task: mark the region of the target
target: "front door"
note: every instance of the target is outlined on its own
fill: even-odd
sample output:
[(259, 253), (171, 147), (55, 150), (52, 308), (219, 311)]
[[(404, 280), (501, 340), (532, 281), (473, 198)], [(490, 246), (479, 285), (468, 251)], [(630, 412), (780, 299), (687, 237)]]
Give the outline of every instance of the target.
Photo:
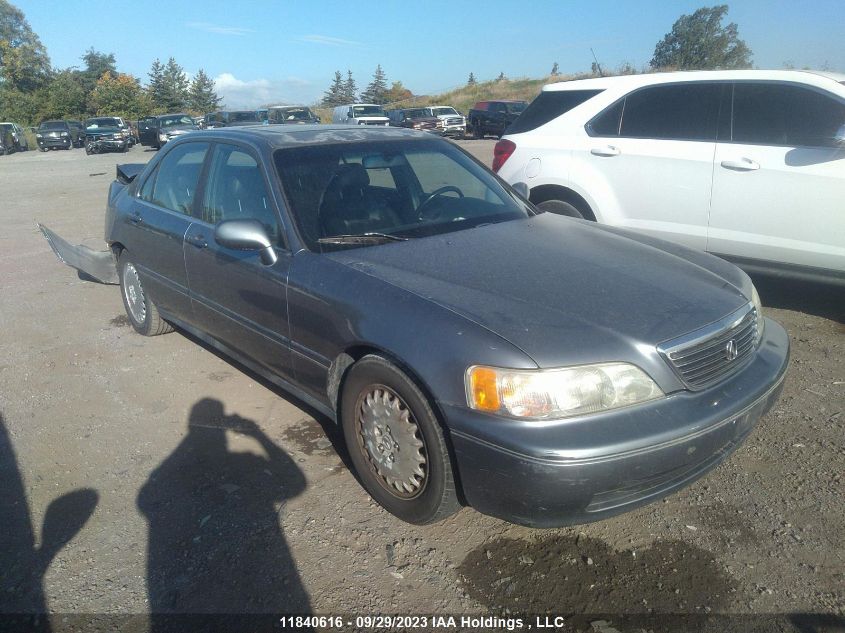
[(146, 117), (138, 121), (138, 131), (140, 143), (145, 146), (151, 146), (155, 144), (157, 131), (156, 128), (156, 117)]
[[(210, 163), (199, 216), (186, 235), (184, 253), (194, 313), (200, 327), (236, 351), (247, 355), (281, 377), (290, 377), (290, 354), (287, 303), (287, 279), (291, 255), (284, 247), (274, 199), (260, 163), (250, 151), (243, 147), (227, 144), (216, 144)], [(276, 245), (277, 261), (273, 266), (264, 266), (256, 253), (233, 250), (217, 244), (214, 239), (214, 227), (219, 221), (232, 219), (259, 219)]]
[(821, 268), (845, 272), (845, 148), (834, 139), (838, 129), (845, 124), (845, 101), (805, 86), (780, 82), (746, 82), (734, 86), (732, 136), (717, 144), (715, 159), (713, 193), (707, 250), (741, 261), (773, 262), (793, 267)]

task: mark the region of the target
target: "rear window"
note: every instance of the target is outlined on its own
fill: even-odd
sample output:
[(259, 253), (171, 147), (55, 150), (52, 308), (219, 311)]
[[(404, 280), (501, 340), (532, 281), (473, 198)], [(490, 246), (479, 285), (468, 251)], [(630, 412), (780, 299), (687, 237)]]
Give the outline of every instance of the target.
[(68, 130), (68, 124), (63, 121), (49, 121), (47, 122), (43, 122), (39, 127), (39, 129), (44, 130)]
[(544, 91), (529, 105), (516, 121), (509, 126), (508, 134), (527, 132), (535, 129), (543, 125), (569, 111), (600, 93), (603, 90), (568, 90), (564, 91)]

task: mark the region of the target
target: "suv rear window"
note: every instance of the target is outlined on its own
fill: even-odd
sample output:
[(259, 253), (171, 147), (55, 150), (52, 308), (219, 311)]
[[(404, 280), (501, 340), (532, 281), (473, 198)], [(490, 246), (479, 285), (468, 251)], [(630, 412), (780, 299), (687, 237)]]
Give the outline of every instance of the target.
[(545, 91), (540, 93), (525, 110), (508, 128), (507, 133), (510, 134), (531, 131), (543, 125), (578, 106), (602, 92), (602, 90), (567, 90), (563, 91)]

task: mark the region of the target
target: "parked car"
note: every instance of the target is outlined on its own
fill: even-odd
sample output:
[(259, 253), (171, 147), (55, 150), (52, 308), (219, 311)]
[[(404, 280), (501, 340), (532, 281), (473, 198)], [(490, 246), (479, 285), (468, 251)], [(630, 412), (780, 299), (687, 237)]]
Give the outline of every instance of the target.
[(80, 120), (66, 120), (70, 128), (74, 147), (80, 148), (84, 147), (85, 141), (85, 126)]
[(320, 118), (315, 114), (306, 106), (273, 106), (268, 109), (268, 124), (313, 124), (320, 123)]
[(98, 117), (85, 120), (86, 136), (86, 154), (95, 154), (109, 151), (126, 152), (129, 146), (129, 133), (128, 129), (119, 117)]
[(480, 139), (489, 134), (502, 136), (509, 125), (513, 123), (527, 107), (527, 101), (511, 100), (499, 100), (497, 101), (478, 101), (469, 112), (467, 117), (469, 130), (471, 129), (474, 137)]
[(494, 169), (509, 183), (526, 182), (530, 188), (530, 200), (546, 210), (637, 230), (725, 257), (749, 270), (845, 284), (845, 75), (799, 71), (722, 71), (654, 74), (603, 78), (550, 84), (512, 126), (496, 148)]
[(26, 151), (30, 148), (25, 133), (21, 126), (12, 122), (4, 122), (0, 124), (0, 144), (4, 153), (9, 153), (19, 151)]
[(247, 110), (245, 111), (219, 111), (205, 115), (205, 129), (210, 129), (224, 127), (255, 125), (263, 123), (259, 118), (257, 111), (253, 110)]
[[(141, 335), (161, 334), (178, 325), (301, 399), (341, 425), (352, 463), (369, 494), (394, 515), (414, 523), (433, 522), (454, 512), (462, 500), (482, 512), (527, 525), (550, 526), (597, 520), (654, 501), (700, 477), (731, 454), (778, 397), (788, 360), (788, 338), (782, 327), (765, 317), (749, 276), (721, 259), (652, 237), (541, 212), (452, 142), (406, 129), (334, 127), (261, 127), (218, 130), (177, 138), (146, 165), (123, 165), (110, 188), (106, 215), (107, 275), (118, 279), (129, 321)], [(68, 245), (50, 239), (57, 252)]]
[(441, 133), (440, 122), (439, 118), (431, 115), (426, 108), (411, 108), (407, 109), (399, 109), (388, 112), (389, 122), (391, 126)]
[(67, 121), (59, 120), (43, 121), (37, 129), (35, 134), (38, 145), (40, 151), (46, 151), (50, 149), (71, 149), (77, 143), (76, 138), (76, 129), (71, 127)]
[(139, 137), (142, 145), (159, 149), (170, 140), (188, 132), (198, 129), (189, 115), (184, 113), (176, 113), (143, 118), (139, 122)]
[(389, 126), (389, 119), (382, 106), (374, 104), (365, 104), (358, 103), (345, 105), (334, 107), (332, 122), (337, 124), (358, 125), (385, 126)]
[(451, 106), (430, 106), (425, 109), (428, 115), (436, 117), (441, 121), (440, 126), (444, 135), (462, 138), (466, 135), (467, 126), (465, 117)]

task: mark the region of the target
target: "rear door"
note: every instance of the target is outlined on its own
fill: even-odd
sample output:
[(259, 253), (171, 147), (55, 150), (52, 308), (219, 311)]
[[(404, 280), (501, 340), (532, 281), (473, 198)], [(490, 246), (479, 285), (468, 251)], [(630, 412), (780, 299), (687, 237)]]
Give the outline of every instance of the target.
[[(202, 200), (196, 211), (197, 218), (185, 237), (184, 256), (194, 312), (201, 328), (239, 352), (255, 360), (278, 375), (290, 375), (290, 354), (287, 303), (287, 278), (292, 254), (285, 248), (272, 188), (259, 158), (251, 149), (239, 145), (218, 143), (215, 147), (209, 166)], [(257, 219), (262, 223), (276, 245), (277, 261), (273, 266), (264, 266), (256, 253), (233, 250), (217, 244), (214, 239), (214, 226), (221, 221), (232, 219)]]
[(130, 225), (125, 233), (128, 237), (126, 246), (133, 257), (145, 288), (161, 310), (177, 317), (190, 321), (192, 315), (183, 252), (184, 237), (193, 220), (191, 215), (200, 176), (209, 147), (207, 142), (191, 142), (177, 145), (171, 148), (142, 185), (129, 214), (122, 219)]
[(845, 148), (835, 140), (836, 131), (845, 124), (845, 98), (804, 85), (781, 82), (738, 82), (734, 84), (732, 104), (732, 129), (727, 137), (719, 141), (716, 149), (713, 193), (707, 251), (737, 259), (779, 263), (794, 267), (824, 268), (845, 273)]
[(573, 150), (581, 155), (573, 164), (584, 173), (573, 172), (573, 180), (593, 183), (593, 196), (600, 200), (598, 206), (608, 216), (600, 218), (603, 222), (637, 230), (704, 250), (706, 241), (716, 135), (723, 84), (710, 82), (652, 85), (632, 92), (597, 116), (587, 126), (589, 136), (582, 139), (583, 144)]

